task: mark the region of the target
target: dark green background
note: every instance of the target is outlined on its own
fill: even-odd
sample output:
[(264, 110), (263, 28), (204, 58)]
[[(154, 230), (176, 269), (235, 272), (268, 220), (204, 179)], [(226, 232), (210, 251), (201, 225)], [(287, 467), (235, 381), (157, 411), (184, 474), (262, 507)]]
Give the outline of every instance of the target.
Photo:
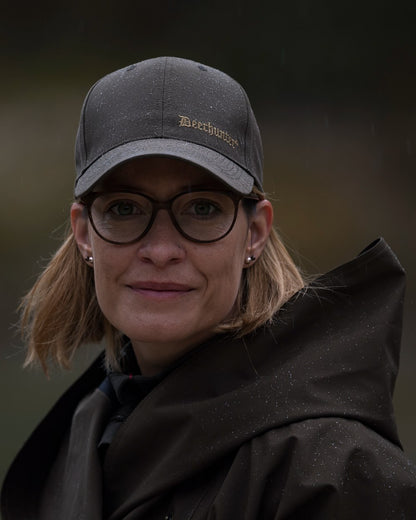
[[(18, 320), (14, 308), (62, 237), (73, 186), (73, 146), (81, 103), (91, 84), (103, 74), (145, 58), (166, 54), (187, 57), (224, 70), (244, 85), (255, 108), (264, 138), (266, 187), (275, 203), (276, 223), (296, 259), (310, 273), (322, 273), (351, 258), (378, 236), (384, 236), (409, 272), (401, 371), (396, 390), (395, 403), (400, 434), (407, 452), (416, 461), (415, 377), (416, 296), (416, 101), (416, 6), (415, 2), (351, 1), (231, 2), (157, 1), (149, 2), (91, 2), (12, 4), (3, 8), (0, 31), (1, 66), (0, 99), (0, 164), (1, 186), (0, 221), (2, 257), (0, 306), (1, 340), (0, 364), (2, 433), (0, 453), (0, 480), (22, 441), (74, 375), (53, 373), (48, 382), (40, 372), (20, 370), (24, 348), (12, 325)], [(78, 371), (94, 352), (87, 346), (76, 366)]]

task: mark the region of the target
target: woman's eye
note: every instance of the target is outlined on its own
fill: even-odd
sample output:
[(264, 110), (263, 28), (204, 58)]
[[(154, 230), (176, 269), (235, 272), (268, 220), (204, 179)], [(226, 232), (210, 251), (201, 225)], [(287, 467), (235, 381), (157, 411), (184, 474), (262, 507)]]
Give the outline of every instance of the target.
[(207, 200), (201, 200), (199, 201), (195, 201), (190, 204), (187, 212), (195, 215), (196, 216), (205, 217), (212, 216), (221, 212), (217, 205), (211, 201)]
[(216, 209), (214, 205), (208, 202), (199, 202), (194, 205), (194, 207), (195, 213), (199, 215), (208, 215), (215, 211)]
[(107, 211), (118, 216), (128, 216), (140, 213), (140, 211), (136, 204), (132, 202), (126, 201), (121, 201), (116, 203), (115, 203), (110, 206)]

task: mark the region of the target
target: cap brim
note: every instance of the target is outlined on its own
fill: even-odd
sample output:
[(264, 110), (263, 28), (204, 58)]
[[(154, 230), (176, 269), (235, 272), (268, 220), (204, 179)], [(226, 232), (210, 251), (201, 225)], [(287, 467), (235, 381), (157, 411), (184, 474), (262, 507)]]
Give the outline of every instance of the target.
[(76, 181), (75, 188), (75, 198), (80, 197), (89, 191), (100, 179), (114, 168), (126, 161), (136, 158), (150, 156), (165, 156), (185, 160), (207, 170), (234, 190), (242, 194), (249, 194), (253, 187), (254, 179), (248, 172), (226, 157), (211, 149), (194, 143), (168, 138), (151, 138), (126, 143), (115, 148), (102, 155), (87, 168)]

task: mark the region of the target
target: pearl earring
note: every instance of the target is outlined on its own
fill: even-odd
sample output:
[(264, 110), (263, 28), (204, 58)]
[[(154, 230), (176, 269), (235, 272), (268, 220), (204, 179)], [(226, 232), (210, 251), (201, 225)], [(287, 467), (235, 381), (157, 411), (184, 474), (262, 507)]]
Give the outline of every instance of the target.
[(249, 264), (256, 259), (256, 257), (252, 255), (248, 256), (245, 260), (245, 263), (248, 264)]
[(90, 264), (93, 264), (93, 257), (88, 255), (85, 258), (86, 262)]

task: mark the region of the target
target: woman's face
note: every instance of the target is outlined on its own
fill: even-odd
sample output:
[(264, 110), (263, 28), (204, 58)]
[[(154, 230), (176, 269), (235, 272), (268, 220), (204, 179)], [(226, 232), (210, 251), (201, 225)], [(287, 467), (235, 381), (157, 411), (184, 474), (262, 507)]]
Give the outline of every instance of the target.
[[(213, 334), (214, 329), (232, 313), (246, 259), (250, 255), (258, 256), (264, 240), (260, 236), (262, 227), (256, 223), (256, 216), (252, 219), (247, 216), (240, 204), (237, 219), (231, 232), (219, 241), (211, 243), (194, 243), (183, 237), (174, 226), (166, 210), (160, 209), (149, 232), (135, 244), (117, 245), (106, 242), (96, 234), (86, 217), (82, 205), (73, 204), (71, 215), (75, 236), (82, 254), (92, 256), (97, 298), (104, 315), (117, 329), (130, 338), (142, 372), (146, 374), (157, 373), (185, 352)], [(133, 189), (161, 201), (169, 199), (178, 193), (192, 187), (220, 189), (224, 186), (203, 170), (186, 162), (174, 159), (153, 157), (132, 161), (121, 166), (106, 178), (96, 189), (115, 192), (120, 189)]]

